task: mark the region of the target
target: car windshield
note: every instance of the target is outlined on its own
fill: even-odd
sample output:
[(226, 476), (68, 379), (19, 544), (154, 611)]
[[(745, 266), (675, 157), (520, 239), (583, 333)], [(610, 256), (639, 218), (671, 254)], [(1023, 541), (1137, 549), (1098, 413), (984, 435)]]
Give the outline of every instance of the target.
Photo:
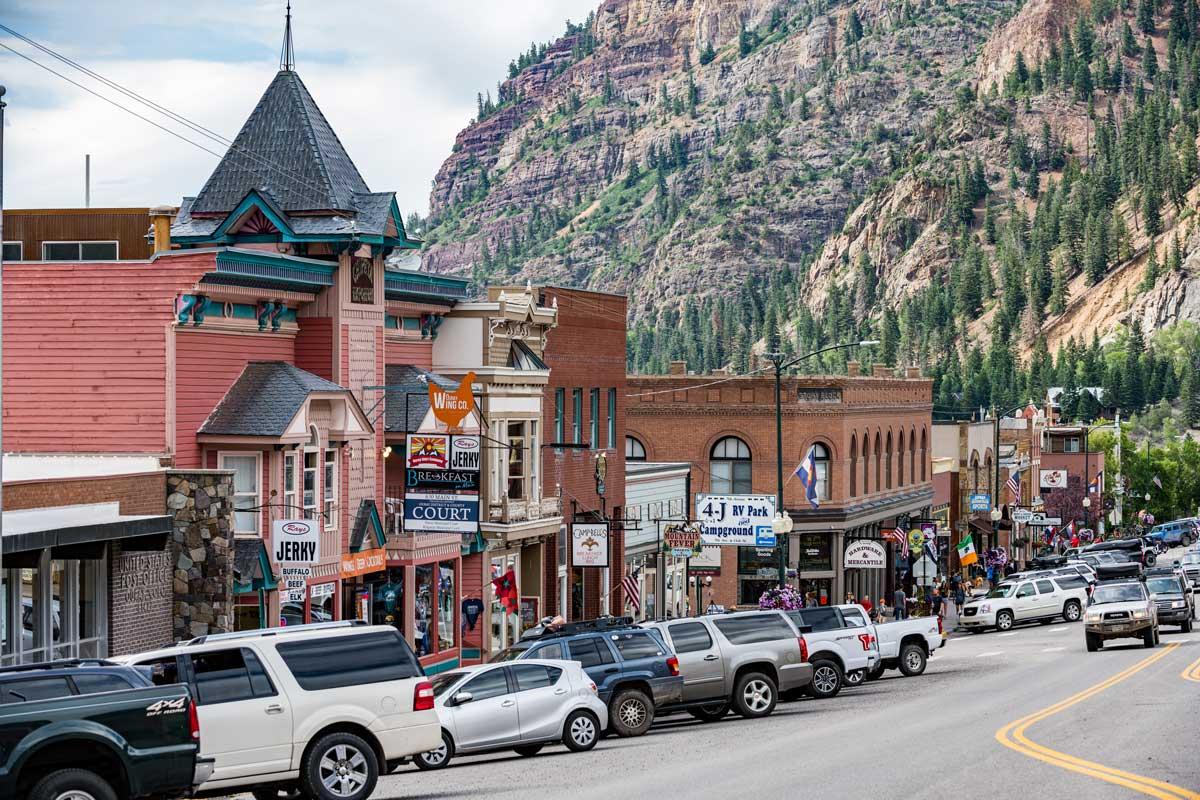
[(435, 697), (440, 697), (452, 686), (458, 682), (467, 673), (459, 671), (452, 671), (439, 674), (433, 677), (431, 680)]
[(1200, 554), (1185, 554), (1181, 560), (1181, 564), (1200, 564)]
[(1182, 592), (1178, 579), (1173, 577), (1164, 577), (1162, 578), (1152, 578), (1147, 580), (1147, 589), (1151, 594), (1174, 593)]
[(1097, 604), (1131, 602), (1137, 602), (1145, 599), (1145, 593), (1140, 584), (1115, 584), (1117, 585), (1101, 586), (1096, 589), (1093, 595), (1093, 603)]
[(498, 652), (489, 659), (487, 663), (495, 663), (518, 660), (526, 653), (535, 642), (519, 642)]
[(1001, 584), (991, 589), (986, 595), (987, 598), (1002, 598), (1011, 596), (1015, 588), (1015, 584), (1005, 583), (1007, 584)]

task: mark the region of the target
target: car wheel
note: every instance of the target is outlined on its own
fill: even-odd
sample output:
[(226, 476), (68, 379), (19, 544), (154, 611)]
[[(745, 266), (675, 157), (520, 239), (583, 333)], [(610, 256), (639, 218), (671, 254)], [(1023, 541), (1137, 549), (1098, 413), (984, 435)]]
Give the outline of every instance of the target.
[(1098, 636), (1089, 632), (1085, 635), (1086, 641), (1086, 647), (1088, 652), (1095, 652), (1102, 646), (1102, 642)]
[(925, 670), (927, 663), (927, 657), (923, 648), (916, 644), (909, 644), (902, 648), (900, 656), (900, 670), (903, 675), (910, 677), (921, 675)]
[(598, 720), (591, 712), (584, 710), (578, 710), (571, 713), (567, 718), (564, 724), (563, 743), (568, 749), (577, 752), (587, 751), (593, 748), (600, 738), (600, 733)]
[(750, 719), (768, 716), (773, 712), (778, 700), (777, 684), (770, 676), (757, 672), (749, 672), (742, 675), (735, 684), (733, 699), (733, 707), (740, 716)]
[(634, 689), (626, 689), (618, 692), (611, 702), (610, 709), (610, 725), (619, 736), (628, 737), (644, 735), (651, 725), (654, 717), (654, 707), (644, 692)]
[(864, 683), (867, 675), (867, 670), (864, 668), (847, 672), (845, 676), (846, 685), (850, 687), (855, 687)]
[(98, 775), (88, 770), (70, 768), (58, 770), (47, 775), (36, 783), (28, 796), (29, 800), (94, 800), (117, 800), (117, 795), (110, 784)]
[(1145, 648), (1153, 648), (1156, 643), (1154, 632), (1152, 629), (1147, 629), (1142, 635), (1143, 643)]
[(255, 800), (303, 800), (306, 796), (298, 786), (289, 784), (266, 787), (261, 787), (253, 789), (251, 793)]
[(706, 722), (714, 722), (724, 718), (728, 714), (730, 706), (728, 702), (722, 702), (709, 705), (694, 707), (688, 709), (688, 713), (696, 719)]
[(1154, 644), (1156, 645), (1160, 643), (1160, 631), (1157, 626), (1153, 628), (1153, 632)]
[(996, 619), (996, 626), (999, 631), (1008, 631), (1014, 626), (1014, 618), (1011, 611), (1003, 610), (998, 613)]
[(455, 749), (452, 739), (446, 730), (441, 731), (442, 746), (413, 756), (413, 762), (420, 770), (434, 770), (446, 767), (454, 756)]
[(343, 732), (336, 732), (321, 737), (307, 751), (301, 766), (302, 787), (306, 793), (318, 800), (364, 800), (374, 791), (379, 775), (378, 761), (375, 752), (367, 742), (357, 735)]
[(1078, 601), (1072, 600), (1065, 603), (1063, 614), (1064, 619), (1068, 622), (1078, 622), (1082, 615), (1082, 606)]
[(540, 743), (538, 744), (521, 745), (514, 748), (515, 752), (524, 757), (531, 757), (536, 755), (543, 749), (544, 745)]
[(1146, 561), (1145, 566), (1148, 567), (1153, 567), (1156, 565), (1157, 557), (1154, 553), (1147, 553), (1145, 561)]
[(1193, 628), (1193, 623), (1191, 618), (1187, 618), (1180, 627), (1182, 632), (1186, 633), (1190, 633)]
[(840, 667), (837, 663), (827, 659), (817, 659), (812, 661), (813, 673), (813, 678), (810, 686), (814, 697), (818, 699), (828, 699), (834, 697), (839, 693), (844, 681), (844, 676)]

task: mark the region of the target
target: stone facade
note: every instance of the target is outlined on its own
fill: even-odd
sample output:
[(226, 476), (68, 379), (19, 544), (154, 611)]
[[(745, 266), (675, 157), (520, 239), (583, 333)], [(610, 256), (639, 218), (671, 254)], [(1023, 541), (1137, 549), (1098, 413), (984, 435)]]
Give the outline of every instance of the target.
[(120, 655), (140, 652), (165, 646), (172, 641), (172, 586), (169, 550), (146, 551), (126, 550), (120, 542), (111, 546), (109, 561), (109, 655)]
[(169, 471), (167, 479), (167, 510), (176, 517), (168, 550), (173, 568), (173, 596), (172, 635), (177, 640), (233, 630), (233, 566), (232, 543), (233, 472), (219, 470)]

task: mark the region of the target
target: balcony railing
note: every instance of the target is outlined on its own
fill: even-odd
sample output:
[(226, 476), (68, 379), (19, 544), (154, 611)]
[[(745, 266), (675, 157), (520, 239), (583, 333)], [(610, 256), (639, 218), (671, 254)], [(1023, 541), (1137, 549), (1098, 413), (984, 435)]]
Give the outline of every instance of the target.
[(511, 524), (538, 520), (561, 516), (561, 503), (557, 495), (539, 500), (515, 500), (504, 497), (498, 502), (489, 504), (489, 522), (503, 524)]

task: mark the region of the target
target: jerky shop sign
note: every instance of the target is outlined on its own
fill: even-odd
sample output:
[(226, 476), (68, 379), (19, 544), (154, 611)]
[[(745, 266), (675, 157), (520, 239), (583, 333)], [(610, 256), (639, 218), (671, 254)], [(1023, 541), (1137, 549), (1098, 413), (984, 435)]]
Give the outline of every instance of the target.
[(319, 531), (316, 521), (306, 520), (277, 520), (272, 523), (272, 540), (274, 560), (280, 565), (295, 564), (311, 564), (320, 560)]

